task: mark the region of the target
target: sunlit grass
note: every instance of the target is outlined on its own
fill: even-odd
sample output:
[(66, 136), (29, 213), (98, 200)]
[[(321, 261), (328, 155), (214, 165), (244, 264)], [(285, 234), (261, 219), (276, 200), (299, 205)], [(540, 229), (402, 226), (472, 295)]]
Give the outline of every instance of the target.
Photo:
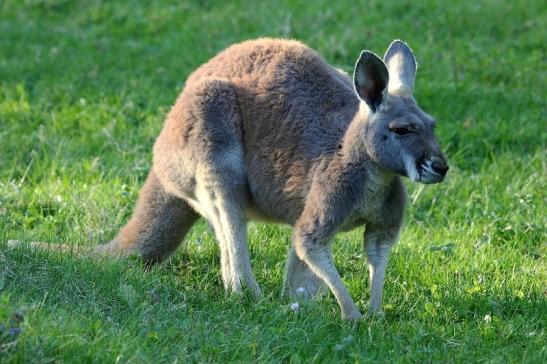
[[(1, 1), (0, 9), (0, 362), (156, 362), (160, 361), (199, 362), (251, 361), (292, 362), (545, 362), (546, 290), (545, 129), (545, 7), (541, 1), (444, 2), (370, 1), (358, 6), (355, 1), (206, 2), (172, 1), (138, 2), (66, 1)], [(438, 137), (452, 165), (446, 183), (434, 186), (409, 186), (409, 201), (405, 229), (392, 255), (386, 281), (383, 318), (367, 318), (357, 324), (342, 323), (335, 299), (301, 303), (298, 312), (290, 309), (291, 302), (279, 297), (291, 230), (287, 227), (251, 223), (249, 229), (253, 268), (265, 294), (259, 301), (223, 294), (218, 249), (206, 223), (198, 223), (187, 238), (188, 244), (164, 264), (146, 270), (137, 259), (94, 259), (55, 252), (5, 249), (7, 239), (93, 245), (108, 241), (127, 220), (150, 165), (152, 144), (162, 125), (163, 118), (192, 70), (229, 44), (258, 36), (294, 37), (308, 43), (333, 64), (349, 72), (363, 47), (381, 54), (393, 38), (402, 38), (412, 46), (420, 64), (416, 86), (416, 99), (439, 122)], [(354, 299), (364, 312), (369, 296), (361, 229), (338, 235), (334, 249), (337, 265)]]

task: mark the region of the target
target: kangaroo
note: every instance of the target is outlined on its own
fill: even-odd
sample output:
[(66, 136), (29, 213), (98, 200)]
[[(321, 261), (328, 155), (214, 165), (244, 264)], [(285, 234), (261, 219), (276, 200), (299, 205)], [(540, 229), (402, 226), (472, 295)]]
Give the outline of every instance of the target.
[(421, 183), (437, 183), (442, 181), (449, 167), (434, 136), (435, 120), (419, 108), (413, 96), (414, 82), (417, 65), (411, 49), (401, 40), (393, 41), (382, 59), (369, 51), (362, 51), (356, 63), (353, 78), (329, 65), (320, 55), (302, 43), (292, 40), (258, 39), (231, 46), (200, 67), (190, 75), (182, 92), (169, 113), (153, 149), (153, 165), (141, 192), (132, 217), (116, 238), (100, 248), (104, 253), (119, 254), (137, 253), (147, 262), (161, 262), (175, 250), (200, 215), (211, 224), (220, 248), (222, 280), (227, 290), (238, 292), (249, 288), (256, 296), (262, 293), (251, 268), (247, 238), (247, 221), (252, 218), (294, 226), (292, 245), (288, 256), (283, 293), (287, 295), (304, 294), (312, 297), (327, 288), (335, 295), (344, 319), (358, 319), (361, 314), (344, 285), (333, 261), (330, 247), (337, 232), (365, 225), (364, 241), (371, 289), (369, 311), (380, 312), (386, 267), (390, 250), (397, 241), (404, 214), (405, 192), (401, 175)]

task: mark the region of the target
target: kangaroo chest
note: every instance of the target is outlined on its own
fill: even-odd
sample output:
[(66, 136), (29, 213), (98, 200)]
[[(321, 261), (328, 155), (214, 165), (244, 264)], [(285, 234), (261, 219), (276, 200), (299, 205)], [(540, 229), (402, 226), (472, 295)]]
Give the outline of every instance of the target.
[(375, 175), (371, 175), (367, 179), (364, 186), (361, 195), (350, 214), (346, 218), (342, 224), (340, 230), (343, 231), (348, 231), (368, 223), (380, 221), (383, 219), (384, 208), (383, 207), (389, 192), (388, 183), (385, 179)]

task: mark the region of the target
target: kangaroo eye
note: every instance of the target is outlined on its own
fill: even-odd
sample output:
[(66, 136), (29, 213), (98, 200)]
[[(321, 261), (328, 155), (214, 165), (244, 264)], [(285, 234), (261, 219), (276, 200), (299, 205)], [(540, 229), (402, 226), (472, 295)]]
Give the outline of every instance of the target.
[(398, 135), (405, 135), (411, 132), (411, 130), (407, 128), (401, 127), (395, 127), (390, 130)]

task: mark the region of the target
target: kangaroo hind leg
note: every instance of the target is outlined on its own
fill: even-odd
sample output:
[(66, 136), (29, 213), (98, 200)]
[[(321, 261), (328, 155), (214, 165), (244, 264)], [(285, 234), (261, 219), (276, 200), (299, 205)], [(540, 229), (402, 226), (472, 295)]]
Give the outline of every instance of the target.
[(214, 186), (210, 184), (205, 187), (198, 187), (198, 197), (200, 205), (205, 207), (207, 218), (213, 227), (220, 248), (222, 276), (226, 289), (236, 293), (241, 293), (245, 288), (250, 289), (255, 296), (259, 296), (261, 291), (252, 271), (247, 240), (247, 222), (244, 212), (246, 196), (243, 183), (237, 182), (237, 177), (229, 178), (219, 181)]
[[(184, 160), (193, 181), (191, 190), (185, 189), (186, 185), (175, 186), (213, 227), (220, 248), (222, 277), (226, 288), (234, 292), (241, 292), (244, 287), (251, 289), (255, 295), (260, 295), (260, 289), (254, 277), (251, 267), (247, 241), (247, 222), (244, 212), (248, 197), (248, 190), (242, 138), (242, 119), (237, 95), (232, 83), (224, 79), (206, 77), (189, 83), (181, 97), (179, 106), (168, 122), (166, 130), (173, 131), (170, 135), (174, 141), (167, 143), (174, 153), (178, 153), (179, 159)], [(158, 159), (162, 163), (171, 163), (163, 160)]]

